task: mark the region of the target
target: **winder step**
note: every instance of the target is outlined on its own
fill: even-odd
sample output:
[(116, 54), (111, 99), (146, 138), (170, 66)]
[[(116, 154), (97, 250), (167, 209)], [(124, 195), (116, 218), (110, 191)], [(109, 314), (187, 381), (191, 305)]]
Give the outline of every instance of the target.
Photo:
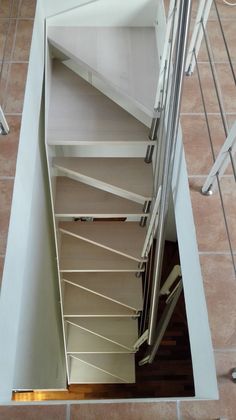
[(86, 81), (55, 59), (53, 65), (51, 88), (51, 95), (49, 108), (48, 129), (47, 136), (49, 145), (96, 145), (100, 144), (125, 145), (143, 145), (147, 146), (150, 142), (148, 137), (149, 129), (126, 111)]
[(59, 264), (61, 272), (131, 272), (144, 271), (144, 268), (140, 269), (138, 267), (138, 262), (122, 256), (110, 251), (108, 251), (102, 248), (66, 234), (61, 234), (61, 245), (60, 260)]
[(139, 311), (143, 309), (142, 281), (141, 277), (137, 278), (134, 273), (103, 273), (63, 273), (62, 278), (65, 282), (71, 284), (80, 289), (86, 290), (90, 292), (132, 309)]
[(86, 184), (120, 196), (127, 199), (132, 200), (138, 203), (144, 204), (145, 201), (149, 201), (152, 199), (153, 189), (153, 170), (151, 164), (146, 164), (143, 158), (89, 158), (67, 157), (59, 157), (53, 159), (53, 166), (58, 169), (60, 175), (61, 174), (66, 175)]
[(137, 261), (142, 261), (141, 255), (145, 239), (146, 231), (138, 222), (100, 221), (95, 222), (91, 221), (86, 222), (82, 221), (75, 221), (71, 222), (59, 222), (59, 230), (64, 233), (83, 240), (113, 252)]
[(76, 287), (70, 284), (66, 284), (64, 291), (63, 304), (63, 309), (64, 317), (95, 317), (93, 316), (102, 317), (120, 317), (131, 317), (139, 315), (137, 311), (131, 309), (105, 298), (83, 290)]
[(130, 216), (137, 217), (145, 216), (142, 205), (115, 195), (65, 177), (57, 177), (56, 189), (55, 212), (56, 217), (96, 217), (100, 218), (119, 217), (126, 217)]
[(135, 383), (135, 359), (133, 354), (82, 354), (70, 356), (70, 383)]
[[(78, 338), (79, 347), (77, 345), (77, 352), (113, 352), (108, 350), (107, 349), (108, 345), (112, 345), (116, 352), (135, 352), (134, 345), (138, 338), (138, 320), (130, 318), (104, 318), (86, 317), (74, 318), (73, 317), (66, 319), (66, 322), (76, 327), (71, 334)], [(82, 332), (87, 333), (86, 339), (82, 339), (81, 336)], [(97, 345), (94, 345), (94, 339), (100, 340)], [(71, 351), (70, 346), (68, 346), (68, 351)]]
[[(92, 80), (97, 79), (106, 83), (109, 87), (114, 89), (129, 102), (147, 114), (149, 114), (153, 111), (155, 98), (156, 88), (158, 80), (158, 56), (155, 30), (154, 26), (116, 26), (114, 27), (106, 25), (97, 27), (95, 22), (84, 25), (84, 21), (87, 20), (86, 8), (81, 8), (75, 19), (76, 24), (72, 26), (65, 23), (58, 26), (50, 26), (48, 29), (48, 38), (51, 45), (73, 61), (83, 73), (88, 72), (93, 76)], [(88, 7), (96, 7), (96, 2)], [(96, 16), (97, 10), (92, 15)], [(115, 8), (112, 6), (113, 14)], [(83, 17), (84, 12), (86, 16)]]

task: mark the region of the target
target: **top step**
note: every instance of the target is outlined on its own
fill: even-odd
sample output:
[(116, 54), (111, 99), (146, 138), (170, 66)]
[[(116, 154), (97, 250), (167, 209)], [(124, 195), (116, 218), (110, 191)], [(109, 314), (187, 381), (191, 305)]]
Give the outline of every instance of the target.
[[(50, 44), (55, 48), (58, 49), (78, 66), (92, 75), (94, 83), (94, 76), (113, 88), (125, 98), (127, 102), (131, 101), (132, 104), (148, 115), (152, 115), (154, 106), (158, 75), (158, 59), (155, 30), (153, 26), (138, 25), (138, 26), (121, 25), (115, 26), (111, 24), (104, 26), (94, 26), (90, 24), (86, 27), (83, 22), (82, 27), (77, 25), (69, 26), (57, 26), (48, 28), (48, 36)], [(81, 9), (79, 14), (83, 13)]]
[(50, 105), (49, 108), (49, 123), (47, 135), (47, 142), (51, 145), (96, 145), (100, 144), (125, 145), (134, 144), (143, 145), (147, 145), (151, 142), (148, 138), (149, 131), (148, 128), (91, 85), (55, 59), (53, 65)]

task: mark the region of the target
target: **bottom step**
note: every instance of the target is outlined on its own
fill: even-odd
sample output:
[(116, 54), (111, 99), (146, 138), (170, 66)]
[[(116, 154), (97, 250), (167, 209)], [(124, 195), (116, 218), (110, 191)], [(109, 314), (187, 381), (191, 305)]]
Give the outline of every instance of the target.
[(135, 383), (135, 354), (81, 354), (79, 355), (69, 355), (69, 365), (70, 369), (69, 382), (71, 384), (100, 383)]

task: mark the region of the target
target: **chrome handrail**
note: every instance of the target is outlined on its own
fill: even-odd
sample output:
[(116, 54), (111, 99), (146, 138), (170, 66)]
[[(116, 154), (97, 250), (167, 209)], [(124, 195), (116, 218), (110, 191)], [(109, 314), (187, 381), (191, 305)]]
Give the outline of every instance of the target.
[(170, 197), (176, 144), (178, 135), (180, 107), (182, 92), (182, 88), (187, 48), (187, 44), (191, 7), (191, 0), (181, 0), (180, 3), (175, 47), (173, 50), (173, 58), (170, 57), (173, 63), (173, 68), (171, 88), (171, 97), (168, 104), (168, 109), (166, 114), (167, 128), (167, 133), (164, 140), (163, 151), (164, 160), (162, 170), (159, 174), (160, 179), (157, 181), (157, 185), (162, 185), (158, 218), (157, 235), (155, 258), (154, 274), (150, 305), (149, 322), (148, 331), (149, 329), (148, 344), (151, 345), (154, 343), (156, 336), (157, 310), (158, 310), (160, 282), (162, 269), (162, 263), (164, 251), (165, 235), (168, 211), (168, 206)]

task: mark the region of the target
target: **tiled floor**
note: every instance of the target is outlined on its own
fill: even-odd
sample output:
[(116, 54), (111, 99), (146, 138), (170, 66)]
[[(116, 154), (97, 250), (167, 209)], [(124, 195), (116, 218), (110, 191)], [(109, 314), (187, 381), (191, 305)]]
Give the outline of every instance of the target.
[[(184, 135), (184, 141), (188, 170), (191, 195), (207, 302), (217, 370), (220, 395), (220, 400), (216, 402), (197, 402), (137, 404), (115, 404), (58, 406), (12, 407), (0, 407), (0, 420), (19, 419), (39, 420), (43, 419), (52, 420), (80, 419), (85, 420), (98, 420), (102, 418), (136, 420), (155, 419), (162, 420), (189, 419), (211, 420), (219, 418), (236, 420), (236, 386), (229, 380), (231, 370), (236, 364), (236, 284), (222, 213), (218, 192), (211, 197), (205, 197), (200, 194), (202, 183), (212, 164), (212, 156), (203, 115), (203, 109), (196, 74), (191, 77), (186, 77), (181, 119)], [(10, 136), (0, 138), (0, 274), (2, 269), (4, 259), (17, 152), (23, 99), (35, 5), (35, 0), (0, 0), (0, 62), (2, 58), (5, 34), (9, 24), (9, 35), (5, 53), (6, 62), (3, 68), (0, 88), (0, 98), (11, 128)], [(213, 8), (208, 25), (213, 54), (224, 98), (224, 104), (230, 126), (236, 118), (236, 93), (223, 47), (215, 12)], [(213, 140), (214, 150), (216, 154), (224, 140), (224, 135), (220, 122), (219, 111), (213, 85), (205, 47), (203, 47), (199, 57), (200, 61), (199, 66), (203, 83)], [(231, 172), (226, 176), (221, 184), (234, 250), (236, 250), (236, 195)], [(222, 4), (221, 0), (217, 0), (232, 58), (236, 61), (236, 8), (230, 8)], [(197, 0), (193, 1), (193, 17), (196, 13)]]

